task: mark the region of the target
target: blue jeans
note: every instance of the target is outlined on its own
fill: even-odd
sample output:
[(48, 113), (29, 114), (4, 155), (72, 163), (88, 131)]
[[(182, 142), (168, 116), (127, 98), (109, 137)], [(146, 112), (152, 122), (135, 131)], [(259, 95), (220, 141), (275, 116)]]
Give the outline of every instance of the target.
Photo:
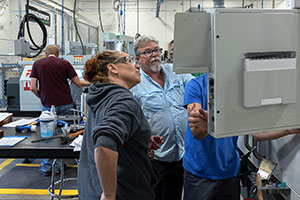
[[(72, 113), (71, 109), (73, 108), (73, 104), (66, 104), (68, 105), (56, 106), (55, 105), (55, 110), (57, 115), (72, 115)], [(50, 111), (51, 107), (48, 107), (42, 106), (42, 111)]]
[[(43, 159), (40, 165), (40, 172), (45, 175), (50, 175), (52, 171), (52, 164), (54, 160), (55, 159)], [(55, 164), (55, 173), (60, 173), (61, 169), (61, 162), (59, 161), (58, 160)]]
[[(54, 160), (55, 159), (43, 159), (40, 165), (40, 172), (45, 175), (51, 173), (52, 171), (52, 164)], [(56, 106), (55, 105), (55, 110), (57, 115), (71, 115), (72, 113), (71, 109), (73, 108), (73, 104), (66, 104), (68, 105)], [(60, 172), (61, 168), (61, 164), (60, 162), (56, 162), (55, 167), (55, 172), (58, 173)], [(43, 106), (42, 109), (42, 111), (50, 111), (51, 107), (47, 107)]]

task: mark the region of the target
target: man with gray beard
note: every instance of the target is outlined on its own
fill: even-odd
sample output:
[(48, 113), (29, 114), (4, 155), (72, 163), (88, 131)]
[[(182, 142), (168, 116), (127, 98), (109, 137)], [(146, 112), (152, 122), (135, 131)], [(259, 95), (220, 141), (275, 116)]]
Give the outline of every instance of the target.
[(140, 64), (141, 82), (130, 90), (140, 104), (147, 119), (151, 127), (152, 135), (162, 136), (164, 141), (160, 148), (156, 150), (152, 161), (152, 165), (159, 175), (159, 181), (155, 189), (156, 196), (156, 200), (180, 200), (182, 195), (183, 175), (182, 159), (184, 151), (184, 138), (187, 121), (187, 111), (183, 106), (183, 98), (185, 85), (194, 77), (188, 74), (180, 74), (176, 75), (173, 71), (173, 64), (161, 64), (161, 56), (162, 50), (159, 46), (158, 41), (154, 38), (150, 36), (142, 36), (137, 39), (134, 48), (136, 61)]

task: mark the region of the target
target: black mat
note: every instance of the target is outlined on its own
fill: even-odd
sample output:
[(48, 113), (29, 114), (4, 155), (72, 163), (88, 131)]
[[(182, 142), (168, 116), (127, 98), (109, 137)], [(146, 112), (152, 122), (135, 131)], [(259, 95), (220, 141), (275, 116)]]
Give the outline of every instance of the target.
[[(31, 189), (46, 189), (49, 187), (51, 179), (51, 175), (46, 177), (40, 174), (39, 169), (39, 167), (16, 166), (15, 166), (14, 166), (4, 174), (0, 177), (0, 188), (10, 188)], [(65, 178), (76, 178), (77, 176), (77, 168), (70, 168), (68, 167), (65, 171)], [(77, 189), (77, 181), (67, 181), (64, 185), (64, 189)], [(59, 180), (60, 176), (61, 175), (55, 175), (55, 180)]]

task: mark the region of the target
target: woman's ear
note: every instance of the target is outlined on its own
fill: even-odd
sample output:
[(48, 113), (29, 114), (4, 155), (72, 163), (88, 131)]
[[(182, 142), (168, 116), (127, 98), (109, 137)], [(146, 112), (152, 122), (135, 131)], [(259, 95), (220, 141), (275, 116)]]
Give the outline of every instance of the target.
[(114, 64), (108, 64), (107, 67), (108, 71), (113, 74), (118, 74), (118, 69), (116, 65)]

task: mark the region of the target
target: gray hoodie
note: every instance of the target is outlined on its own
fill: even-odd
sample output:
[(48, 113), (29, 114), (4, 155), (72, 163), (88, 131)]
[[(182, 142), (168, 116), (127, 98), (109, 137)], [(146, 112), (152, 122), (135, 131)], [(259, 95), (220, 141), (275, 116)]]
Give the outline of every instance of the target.
[(117, 200), (152, 200), (156, 198), (152, 186), (155, 181), (155, 176), (148, 155), (148, 144), (150, 140), (151, 132), (149, 125), (139, 105), (128, 89), (115, 84), (98, 84), (92, 84), (89, 88), (89, 92), (87, 95), (87, 103), (89, 107), (87, 120), (83, 140), (80, 156), (80, 160), (78, 172), (78, 184), (79, 196), (81, 200), (99, 200), (101, 195), (102, 191), (96, 168), (94, 157), (94, 149), (100, 145), (118, 152), (117, 183)]

